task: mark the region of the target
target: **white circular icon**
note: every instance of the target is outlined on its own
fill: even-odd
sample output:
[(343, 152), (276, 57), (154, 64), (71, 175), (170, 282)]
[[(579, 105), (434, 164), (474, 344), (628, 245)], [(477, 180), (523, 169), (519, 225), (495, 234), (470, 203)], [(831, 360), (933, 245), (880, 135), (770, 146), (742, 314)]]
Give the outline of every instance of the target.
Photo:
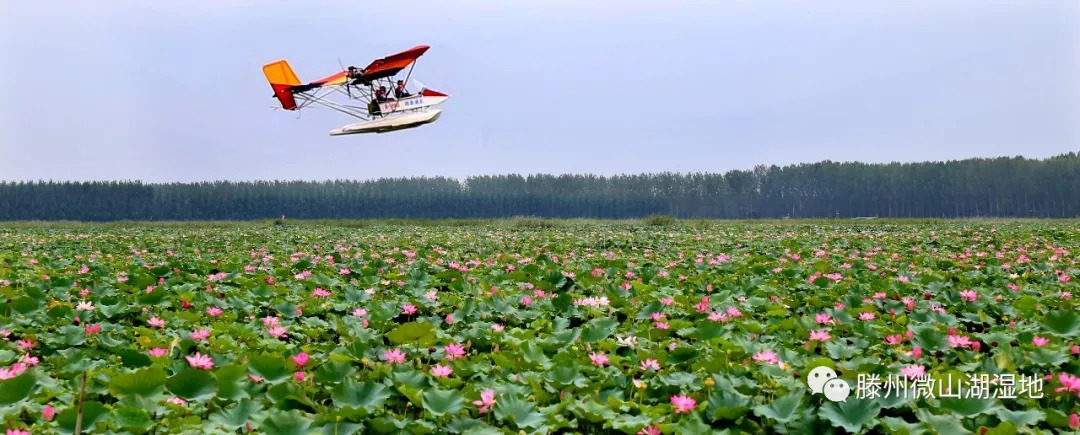
[(823, 390), (824, 394), (829, 401), (838, 402), (844, 401), (850, 396), (850, 385), (842, 379), (838, 378), (835, 378), (825, 383)]
[(837, 378), (836, 372), (831, 368), (824, 366), (819, 366), (810, 371), (807, 377), (807, 383), (813, 393), (822, 393), (825, 385), (828, 381)]

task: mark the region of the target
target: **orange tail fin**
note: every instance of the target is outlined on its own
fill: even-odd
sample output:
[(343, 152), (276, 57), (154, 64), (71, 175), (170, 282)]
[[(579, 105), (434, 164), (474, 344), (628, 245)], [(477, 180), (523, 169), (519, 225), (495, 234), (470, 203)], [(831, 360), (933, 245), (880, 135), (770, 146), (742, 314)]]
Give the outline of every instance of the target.
[(279, 60), (274, 62), (264, 65), (263, 70), (265, 76), (274, 91), (274, 95), (279, 101), (284, 109), (289, 110), (295, 110), (297, 106), (290, 88), (302, 84), (286, 60)]

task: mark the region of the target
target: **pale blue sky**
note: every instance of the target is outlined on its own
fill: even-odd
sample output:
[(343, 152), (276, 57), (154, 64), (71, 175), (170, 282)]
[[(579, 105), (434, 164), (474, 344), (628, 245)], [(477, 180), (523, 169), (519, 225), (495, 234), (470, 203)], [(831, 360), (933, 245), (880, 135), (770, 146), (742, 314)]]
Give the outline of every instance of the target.
[[(0, 3), (0, 179), (192, 181), (227, 179), (363, 179), (393, 176), (454, 176), (511, 173), (616, 173), (716, 171), (822, 160), (913, 161), (989, 156), (1043, 157), (1080, 149), (1080, 7), (1078, 0), (742, 1), (308, 1), (11, 1)], [(413, 71), (425, 84), (453, 95), (436, 124), (391, 134), (330, 137), (328, 131), (354, 120), (321, 108), (297, 114), (270, 110), (275, 102), (260, 70), (263, 63), (286, 57), (304, 81), (335, 73), (339, 60), (362, 67), (372, 59), (419, 44), (432, 46)]]

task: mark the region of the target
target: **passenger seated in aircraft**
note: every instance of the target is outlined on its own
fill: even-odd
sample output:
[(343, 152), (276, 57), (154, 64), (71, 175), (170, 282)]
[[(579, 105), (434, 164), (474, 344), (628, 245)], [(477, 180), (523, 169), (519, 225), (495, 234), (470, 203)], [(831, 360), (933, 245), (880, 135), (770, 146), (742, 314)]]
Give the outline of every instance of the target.
[(411, 94), (406, 90), (404, 82), (402, 80), (398, 80), (397, 85), (395, 89), (395, 96), (400, 99), (401, 98), (409, 97)]
[(376, 101), (380, 102), (384, 102), (388, 100), (387, 97), (387, 92), (385, 86), (380, 86), (376, 92), (375, 94), (376, 100)]

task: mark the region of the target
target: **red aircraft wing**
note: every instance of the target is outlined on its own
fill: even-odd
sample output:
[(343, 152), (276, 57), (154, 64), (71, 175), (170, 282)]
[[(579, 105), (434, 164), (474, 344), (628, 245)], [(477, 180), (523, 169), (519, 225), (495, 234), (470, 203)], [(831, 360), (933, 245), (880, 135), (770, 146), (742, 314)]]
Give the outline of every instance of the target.
[(373, 61), (370, 65), (363, 69), (362, 79), (369, 81), (393, 76), (411, 64), (428, 50), (430, 46), (424, 45), (420, 45), (404, 51)]

